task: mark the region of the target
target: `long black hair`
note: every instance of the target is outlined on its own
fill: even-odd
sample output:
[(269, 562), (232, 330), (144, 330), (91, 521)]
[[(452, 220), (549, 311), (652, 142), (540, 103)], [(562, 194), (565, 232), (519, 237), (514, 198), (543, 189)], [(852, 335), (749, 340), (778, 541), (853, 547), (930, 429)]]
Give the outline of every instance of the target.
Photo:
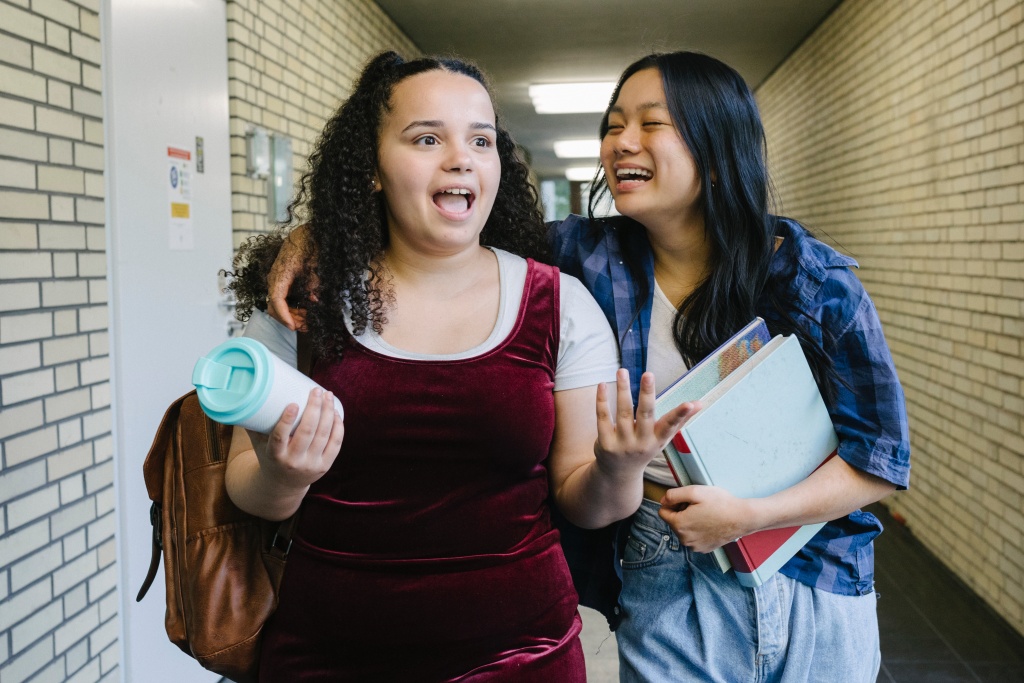
[[(789, 300), (785, 274), (773, 277), (771, 269), (778, 220), (770, 211), (772, 192), (767, 166), (765, 134), (754, 96), (741, 76), (725, 63), (701, 53), (683, 51), (648, 55), (628, 66), (621, 76), (600, 125), (601, 140), (608, 132), (609, 109), (616, 102), (624, 82), (637, 72), (654, 68), (659, 72), (672, 121), (693, 158), (701, 184), (700, 205), (710, 260), (707, 277), (678, 305), (673, 334), (678, 349), (689, 367), (700, 361), (758, 314), (758, 310), (767, 309), (766, 321), (772, 334), (795, 334), (799, 339), (826, 401), (833, 402), (837, 376), (820, 342), (798, 320), (817, 325)], [(624, 254), (639, 289), (641, 303), (649, 297), (651, 284), (643, 273), (644, 253), (633, 253), (627, 248)], [(606, 178), (599, 168), (589, 206), (592, 221), (596, 206), (609, 191)]]
[[(471, 77), (492, 94), (482, 70), (464, 60), (447, 57), (428, 57), (407, 61), (390, 50), (370, 59), (354, 86), (353, 91), (327, 123), (309, 158), (309, 169), (301, 178), (298, 193), (289, 207), (287, 225), (293, 223), (301, 210), (308, 232), (305, 284), (293, 287), (292, 291), (312, 294), (295, 303), (307, 309), (306, 323), (316, 352), (326, 356), (340, 356), (347, 333), (343, 318), (347, 310), (355, 334), (361, 333), (368, 325), (381, 332), (393, 295), (379, 257), (389, 242), (383, 195), (373, 189), (378, 163), (379, 135), (396, 86), (405, 79), (421, 73), (438, 70)], [(500, 181), (494, 204), (480, 236), (481, 244), (501, 248), (521, 256), (550, 262), (549, 248), (537, 194), (515, 141), (497, 120), (496, 146), (501, 165)], [(241, 316), (247, 316), (253, 308), (266, 309), (266, 276), (285, 235), (282, 231), (249, 239), (236, 257), (233, 285)]]

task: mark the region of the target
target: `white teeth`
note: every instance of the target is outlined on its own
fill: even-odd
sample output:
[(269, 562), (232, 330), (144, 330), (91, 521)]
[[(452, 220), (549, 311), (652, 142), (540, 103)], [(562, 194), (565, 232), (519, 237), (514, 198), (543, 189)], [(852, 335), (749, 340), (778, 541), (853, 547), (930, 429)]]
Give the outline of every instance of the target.
[(646, 170), (638, 168), (624, 168), (616, 170), (616, 177), (622, 179), (633, 177), (646, 178), (652, 177), (652, 174)]
[(450, 189), (446, 189), (441, 192), (447, 194), (460, 195), (467, 195), (471, 194), (469, 190), (464, 188), (454, 188)]

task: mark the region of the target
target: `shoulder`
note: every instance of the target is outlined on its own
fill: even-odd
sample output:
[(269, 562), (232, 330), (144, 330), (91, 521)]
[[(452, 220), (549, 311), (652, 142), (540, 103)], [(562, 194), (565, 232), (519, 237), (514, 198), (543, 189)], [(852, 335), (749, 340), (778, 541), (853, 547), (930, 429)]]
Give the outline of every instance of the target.
[(578, 279), (561, 272), (559, 295), (560, 302), (559, 315), (559, 349), (556, 364), (555, 391), (559, 391), (613, 381), (618, 365), (618, 351), (614, 335), (601, 309), (589, 291)]
[(783, 238), (771, 265), (772, 276), (784, 297), (830, 332), (833, 337), (844, 334), (862, 317), (873, 312), (873, 304), (853, 269), (858, 267), (856, 260), (817, 239), (799, 223), (791, 219), (779, 217), (776, 228), (776, 236)]
[(776, 226), (776, 236), (783, 238), (782, 244), (775, 256), (795, 260), (799, 267), (818, 280), (822, 280), (828, 276), (827, 269), (858, 267), (856, 260), (849, 256), (841, 253), (834, 248), (817, 239), (802, 225), (795, 220), (778, 216)]
[(852, 269), (859, 267), (856, 260), (817, 239), (804, 227), (792, 219), (779, 217), (776, 228), (776, 236), (783, 238), (771, 265), (772, 275), (785, 282), (789, 295), (804, 307), (820, 304), (834, 297), (859, 296), (864, 292), (862, 284)]
[(562, 220), (551, 221), (546, 224), (549, 236), (554, 241), (556, 240), (561, 241), (578, 235), (589, 230), (590, 223), (589, 219), (583, 216), (571, 213), (568, 217)]
[(584, 240), (591, 243), (593, 231), (589, 219), (579, 215), (571, 214), (564, 220), (554, 221), (547, 224), (549, 240), (552, 248), (552, 253), (555, 263), (564, 268), (574, 271), (578, 270), (578, 265), (581, 259), (581, 251), (589, 251), (592, 247), (583, 247)]
[(566, 219), (546, 223), (549, 235), (553, 240), (582, 239), (589, 241), (599, 241), (607, 239), (614, 239), (620, 228), (629, 225), (639, 225), (624, 216), (610, 216), (592, 220), (584, 215), (570, 214)]
[(486, 247), (494, 253), (498, 261), (499, 266), (501, 273), (517, 273), (521, 272), (525, 275), (527, 268), (527, 259), (521, 256), (512, 253), (500, 248), (494, 247)]
[(548, 223), (549, 236), (555, 263), (564, 270), (585, 280), (584, 270), (601, 269), (607, 261), (618, 256), (622, 249), (622, 242), (633, 239), (645, 239), (645, 233), (641, 226), (637, 229), (624, 229), (629, 223), (634, 227), (639, 226), (624, 217), (618, 216), (594, 220), (578, 215), (571, 215), (564, 220)]
[(295, 332), (289, 329), (272, 318), (265, 312), (254, 309), (243, 333), (244, 336), (261, 342), (273, 353), (292, 365), (296, 365), (297, 336)]
[(580, 280), (576, 277), (567, 273), (559, 272), (559, 281), (560, 297), (563, 309), (569, 308), (568, 311), (563, 310), (562, 314), (563, 318), (567, 312), (571, 315), (574, 302), (583, 302), (583, 305), (592, 305), (596, 307), (596, 303), (592, 294)]

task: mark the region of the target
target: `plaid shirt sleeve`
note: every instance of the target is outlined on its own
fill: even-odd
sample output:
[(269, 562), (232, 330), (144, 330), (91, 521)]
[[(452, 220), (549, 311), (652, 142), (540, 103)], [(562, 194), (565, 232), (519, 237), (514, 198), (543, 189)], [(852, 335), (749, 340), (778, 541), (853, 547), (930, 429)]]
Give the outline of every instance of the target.
[(831, 300), (837, 300), (839, 292), (845, 294), (838, 315), (840, 325), (832, 345), (825, 345), (837, 372), (850, 386), (837, 385), (838, 395), (831, 414), (840, 442), (839, 455), (852, 466), (893, 483), (901, 490), (909, 485), (910, 459), (909, 432), (903, 391), (873, 303), (859, 282), (842, 282), (857, 279), (846, 270), (823, 285), (824, 295)]

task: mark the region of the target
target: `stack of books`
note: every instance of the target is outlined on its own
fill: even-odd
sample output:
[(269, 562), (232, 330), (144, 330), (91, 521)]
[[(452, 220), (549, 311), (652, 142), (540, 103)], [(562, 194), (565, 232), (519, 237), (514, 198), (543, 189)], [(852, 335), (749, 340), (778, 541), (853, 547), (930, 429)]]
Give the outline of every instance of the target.
[[(770, 336), (764, 321), (758, 317), (657, 396), (655, 413), (658, 418), (681, 403), (699, 400), (702, 406), (667, 446), (664, 454), (679, 486), (697, 484), (721, 487), (740, 498), (764, 497), (779, 492), (803, 480), (837, 452), (838, 440), (830, 417), (796, 336)], [(760, 531), (738, 539), (715, 551), (716, 560), (723, 571), (734, 570), (742, 586), (757, 587), (777, 571), (825, 525), (824, 523)]]

